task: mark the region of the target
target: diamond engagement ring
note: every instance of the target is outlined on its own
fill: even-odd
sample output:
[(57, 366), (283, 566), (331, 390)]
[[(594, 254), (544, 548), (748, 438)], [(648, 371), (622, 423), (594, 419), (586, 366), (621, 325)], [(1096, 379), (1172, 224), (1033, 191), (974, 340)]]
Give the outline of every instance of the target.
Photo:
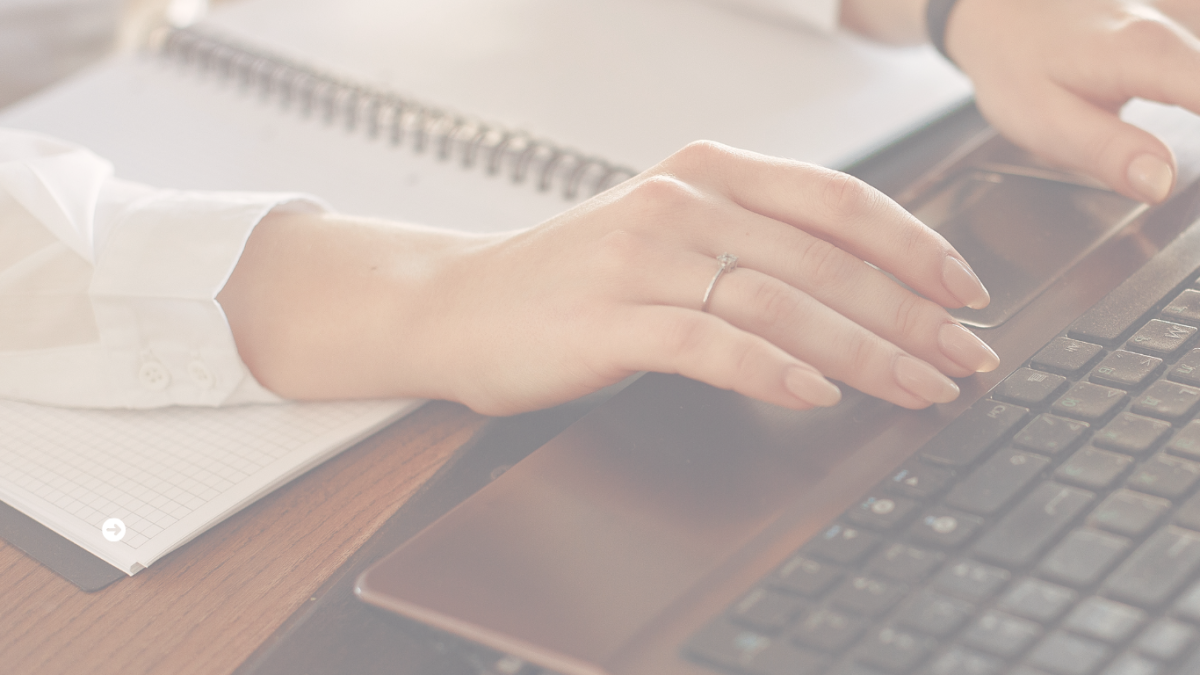
[(706, 311), (710, 296), (717, 282), (723, 274), (733, 271), (737, 266), (737, 256), (729, 253), (723, 253), (716, 258), (720, 265), (709, 284), (704, 294), (701, 306), (701, 311)]

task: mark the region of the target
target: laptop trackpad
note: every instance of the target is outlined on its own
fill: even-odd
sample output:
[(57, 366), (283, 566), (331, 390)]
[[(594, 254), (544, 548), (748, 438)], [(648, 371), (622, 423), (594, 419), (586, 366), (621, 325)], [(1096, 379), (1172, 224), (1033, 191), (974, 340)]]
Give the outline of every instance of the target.
[(1142, 212), (1145, 206), (1115, 193), (1091, 187), (1001, 171), (967, 169), (955, 177), (912, 210), (917, 217), (944, 236), (967, 259), (991, 294), (992, 302), (984, 310), (960, 309), (951, 313), (967, 325), (987, 328), (997, 326), (1020, 310), (1095, 247)]

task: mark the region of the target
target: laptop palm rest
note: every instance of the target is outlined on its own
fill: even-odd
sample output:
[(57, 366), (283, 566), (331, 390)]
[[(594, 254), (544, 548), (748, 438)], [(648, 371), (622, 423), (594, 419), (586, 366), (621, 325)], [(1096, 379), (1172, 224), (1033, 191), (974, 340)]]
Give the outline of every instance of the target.
[[(835, 484), (860, 480), (862, 458), (853, 451), (890, 426), (899, 410), (853, 391), (839, 408), (796, 414), (674, 376), (647, 375), (519, 464), (361, 578), (358, 593), (368, 601), (569, 672), (608, 672), (625, 647), (656, 617), (779, 516), (800, 494), (812, 501), (814, 522), (826, 520), (837, 501)], [(845, 480), (829, 480), (839, 468)]]

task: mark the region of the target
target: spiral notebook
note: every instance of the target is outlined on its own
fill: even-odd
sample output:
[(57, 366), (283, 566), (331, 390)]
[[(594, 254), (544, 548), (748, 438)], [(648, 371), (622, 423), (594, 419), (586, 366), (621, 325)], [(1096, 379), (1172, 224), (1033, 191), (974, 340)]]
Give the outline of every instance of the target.
[[(120, 177), (187, 189), (308, 190), (345, 211), (481, 232), (528, 227), (626, 178), (695, 138), (709, 138), (754, 150), (832, 165), (844, 163), (931, 119), (970, 94), (965, 80), (928, 49), (888, 50), (842, 35), (820, 35), (688, 0), (374, 2), (370, 0), (250, 0), (231, 4), (198, 26), (165, 32), (147, 53), (115, 59), (0, 114), (0, 124), (45, 132), (89, 147), (114, 162)], [(0, 499), (130, 575), (250, 502), (414, 407), (414, 402), (364, 402), (247, 407), (232, 410), (76, 411), (0, 402)], [(126, 520), (127, 536), (115, 544), (101, 536), (105, 520), (118, 516)]]

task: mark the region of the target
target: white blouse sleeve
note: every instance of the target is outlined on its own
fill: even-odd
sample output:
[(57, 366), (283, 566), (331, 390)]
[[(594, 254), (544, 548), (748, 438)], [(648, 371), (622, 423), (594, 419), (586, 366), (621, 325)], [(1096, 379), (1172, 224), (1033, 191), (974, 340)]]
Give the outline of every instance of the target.
[(214, 406), (282, 400), (255, 381), (240, 358), (225, 316), (215, 298), (231, 274), (254, 227), (272, 209), (323, 210), (314, 198), (287, 194), (164, 191), (114, 178), (111, 164), (84, 149), (37, 134), (0, 129), (0, 397), (61, 406), (112, 408), (147, 408), (174, 405)]
[(839, 24), (840, 0), (717, 0), (725, 5), (744, 8), (759, 14), (797, 22), (827, 33), (835, 32)]

